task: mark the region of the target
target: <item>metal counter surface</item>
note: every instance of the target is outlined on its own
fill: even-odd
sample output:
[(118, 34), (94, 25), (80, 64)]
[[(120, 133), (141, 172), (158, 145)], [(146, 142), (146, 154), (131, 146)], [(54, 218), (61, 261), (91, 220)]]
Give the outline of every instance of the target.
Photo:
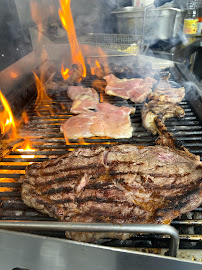
[(158, 269), (171, 270), (175, 269), (182, 270), (197, 270), (202, 269), (202, 263), (188, 262), (177, 259), (155, 255), (136, 252), (123, 251), (123, 250), (107, 247), (103, 247), (90, 244), (74, 242), (69, 240), (55, 239), (44, 237), (6, 231), (2, 230), (0, 233), (0, 268), (6, 270), (11, 270), (16, 268), (29, 270), (63, 270), (67, 269), (98, 270), (130, 270), (134, 269), (143, 270), (149, 270)]

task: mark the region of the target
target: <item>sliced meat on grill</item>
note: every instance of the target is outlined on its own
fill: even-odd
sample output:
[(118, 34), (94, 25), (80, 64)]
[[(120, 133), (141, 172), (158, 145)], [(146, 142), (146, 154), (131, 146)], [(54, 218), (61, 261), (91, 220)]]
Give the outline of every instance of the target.
[(172, 88), (168, 80), (168, 78), (161, 79), (159, 83), (152, 93), (150, 94), (148, 98), (153, 100), (157, 100), (165, 102), (174, 103), (180, 103), (184, 97), (185, 95), (185, 89), (184, 87), (178, 88)]
[(142, 122), (144, 127), (153, 134), (157, 134), (158, 130), (156, 126), (155, 119), (158, 117), (162, 119), (162, 123), (163, 122), (167, 119), (173, 117), (177, 117), (179, 118), (184, 117), (185, 113), (185, 112), (182, 107), (179, 106), (175, 104), (161, 101), (157, 101), (153, 100), (148, 103), (145, 103), (143, 108), (142, 111)]
[(75, 64), (74, 64), (70, 70), (68, 72), (69, 77), (68, 78), (66, 81), (69, 85), (74, 85), (72, 84), (79, 83), (82, 79), (82, 75), (83, 71), (82, 67)]
[(67, 93), (70, 99), (74, 100), (72, 101), (80, 99), (83, 96), (87, 97), (88, 96), (92, 97), (95, 101), (99, 102), (99, 96), (97, 92), (97, 91), (92, 88), (85, 88), (82, 86), (70, 86), (67, 91)]
[(103, 102), (104, 103), (100, 103), (96, 105), (96, 110), (103, 113), (107, 115), (108, 114), (112, 113), (113, 111), (117, 111), (122, 110), (120, 111), (124, 112), (129, 115), (130, 114), (136, 113), (135, 112), (135, 108), (131, 106), (129, 107), (124, 106), (118, 107), (113, 105), (109, 103)]
[(133, 129), (131, 125), (130, 117), (130, 113), (134, 112), (134, 110), (126, 107), (118, 107), (108, 104), (101, 104), (101, 103), (97, 105), (98, 112), (93, 112), (89, 111), (85, 113), (81, 113), (80, 115), (71, 117), (61, 126), (61, 131), (63, 132), (66, 139), (70, 139), (87, 138), (97, 136), (106, 136), (112, 138), (128, 138), (132, 137), (132, 133)]
[(92, 88), (85, 88), (81, 86), (70, 86), (67, 92), (68, 94), (68, 95), (73, 101), (72, 108), (71, 106), (70, 112), (76, 114), (82, 113), (87, 111), (90, 109), (95, 109), (97, 104), (99, 103), (99, 96), (97, 92), (97, 91)]
[(155, 79), (148, 77), (144, 79), (139, 78), (133, 79), (119, 79), (112, 74), (107, 76), (103, 78), (107, 81), (107, 85), (105, 89), (106, 94), (120, 97), (124, 99), (129, 99), (135, 103), (141, 103), (145, 101), (148, 95), (152, 92), (152, 88), (156, 81)]
[(91, 96), (83, 95), (78, 99), (73, 101), (72, 108), (71, 106), (70, 112), (74, 114), (78, 114), (89, 111), (90, 110), (95, 110), (97, 105), (99, 101), (94, 100)]
[(87, 138), (94, 136), (91, 130), (91, 126), (92, 126), (96, 117), (96, 114), (90, 111), (89, 112), (78, 114), (80, 115), (70, 117), (70, 118), (63, 123), (60, 129), (64, 134), (66, 140), (70, 139)]
[[(51, 159), (39, 164), (33, 164), (27, 167), (25, 176), (21, 177), (20, 182), (22, 182), (22, 198), (25, 204), (61, 221), (74, 222), (101, 222), (122, 224), (129, 223), (163, 223), (168, 224), (175, 218), (199, 206), (202, 202), (202, 162), (199, 161), (199, 157), (194, 155), (189, 155), (184, 151), (171, 149), (165, 146), (146, 146), (120, 145), (107, 148), (102, 147), (88, 148), (82, 147), (55, 159)], [(103, 233), (84, 233), (68, 232), (66, 237), (81, 241), (94, 241), (100, 238), (111, 237), (126, 239), (131, 234)]]

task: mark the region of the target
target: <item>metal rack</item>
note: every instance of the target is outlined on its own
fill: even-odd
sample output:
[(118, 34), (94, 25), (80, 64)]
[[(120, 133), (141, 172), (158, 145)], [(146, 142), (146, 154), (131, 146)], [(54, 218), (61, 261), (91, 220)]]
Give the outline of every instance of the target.
[(89, 33), (89, 34), (83, 36), (78, 39), (80, 43), (94, 46), (124, 52), (128, 53), (137, 54), (139, 51), (140, 46), (139, 42), (140, 43), (141, 36), (139, 36), (128, 34), (110, 34), (96, 33), (98, 34), (93, 33)]

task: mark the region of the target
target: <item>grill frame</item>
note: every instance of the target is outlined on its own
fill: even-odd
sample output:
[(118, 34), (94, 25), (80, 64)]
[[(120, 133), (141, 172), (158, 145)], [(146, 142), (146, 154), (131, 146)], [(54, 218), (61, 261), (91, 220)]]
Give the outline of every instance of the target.
[[(194, 83), (188, 90), (186, 83), (186, 78), (181, 69), (179, 68), (181, 64), (174, 63), (176, 64), (170, 69), (173, 76), (172, 80), (179, 82), (181, 85), (185, 85), (186, 89), (187, 100), (183, 100), (180, 105), (186, 110), (186, 115), (184, 119), (170, 119), (165, 122), (168, 129), (177, 139), (181, 138), (184, 146), (188, 148), (191, 151), (196, 144), (196, 150), (190, 152), (202, 155), (202, 145), (199, 143), (195, 144), (194, 141), (202, 142), (202, 116), (200, 112), (199, 105), (201, 96), (198, 88)], [(32, 133), (31, 139), (32, 143), (35, 141), (37, 143), (32, 145), (35, 149), (38, 145), (39, 151), (35, 152), (39, 157), (33, 161), (40, 162), (52, 157), (66, 153), (69, 149), (73, 149), (78, 146), (76, 140), (70, 140), (70, 144), (66, 145), (62, 134), (57, 134), (60, 125), (65, 118), (73, 115), (69, 113), (61, 112), (58, 117), (54, 117), (50, 120), (47, 116), (40, 117), (40, 122), (37, 116), (33, 116), (30, 126), (23, 128), (20, 135), (24, 136), (33, 125), (36, 130), (36, 123), (43, 126), (45, 119), (45, 125), (53, 124), (50, 130), (52, 133), (46, 138), (41, 138), (45, 133), (37, 134)], [(19, 199), (20, 195), (20, 184), (7, 182), (7, 183), (0, 182), (0, 186), (8, 189), (12, 187), (12, 192), (7, 191), (3, 193), (1, 191), (0, 196), (5, 198), (6, 196), (11, 199), (6, 200), (2, 200), (1, 204), (4, 205), (6, 210), (9, 215), (2, 217), (2, 207), (0, 208), (1, 220), (19, 220), (30, 220), (30, 216), (33, 221), (51, 221), (54, 220), (30, 209), (21, 203)], [(138, 104), (136, 106), (136, 113), (131, 116), (132, 123), (136, 125), (134, 136), (130, 139), (123, 139), (119, 140), (111, 139), (85, 139), (85, 143), (89, 143), (89, 147), (100, 144), (107, 143), (128, 143), (148, 145), (153, 145), (156, 137), (145, 131), (141, 124), (140, 111), (142, 105)], [(0, 161), (0, 178), (12, 178), (19, 179), (22, 173), (15, 173), (24, 169), (26, 165), (13, 165), (13, 167), (6, 165), (1, 165), (1, 163), (13, 162), (13, 160), (19, 160), (14, 156), (19, 156), (19, 153), (14, 150), (9, 154)], [(173, 220), (172, 225), (178, 228), (181, 226), (187, 226), (195, 230), (195, 228), (202, 226), (202, 220), (194, 219), (191, 220), (187, 215), (184, 216), (188, 219), (180, 220)], [(180, 234), (180, 240), (198, 244), (202, 237), (202, 233), (198, 234)], [(124, 105), (122, 99), (106, 96), (107, 101), (115, 105)], [(68, 106), (72, 105), (72, 101), (67, 98), (65, 99), (60, 97), (55, 102), (56, 106), (62, 102)], [(149, 238), (143, 238), (147, 241), (151, 239), (158, 242), (161, 241), (166, 241), (167, 237), (161, 237), (153, 235)], [(14, 211), (19, 213), (15, 215), (16, 219), (10, 218), (12, 213), (11, 209), (15, 208), (14, 203), (21, 207)], [(194, 216), (196, 212), (202, 215), (202, 208), (200, 207), (191, 212)], [(9, 169), (11, 170), (15, 169), (13, 173), (2, 174), (1, 170), (6, 170)], [(107, 240), (104, 244), (120, 245), (120, 243)], [(33, 111), (33, 104), (28, 104), (28, 109)], [(21, 159), (22, 162), (29, 162), (33, 159)], [(187, 125), (181, 125), (185, 122), (188, 123), (188, 129), (184, 128)], [(136, 236), (136, 240), (141, 239), (141, 236)], [(61, 237), (57, 234), (52, 234), (52, 236)], [(129, 105), (134, 105), (134, 103), (128, 101)], [(86, 144), (80, 144), (79, 147), (86, 146)], [(13, 198), (17, 198), (17, 200), (12, 201)], [(173, 124), (177, 127), (174, 130)], [(107, 147), (111, 144), (104, 144)], [(26, 154), (33, 154), (31, 151)], [(51, 150), (53, 145), (55, 150)], [(45, 128), (46, 132), (49, 129)], [(127, 242), (129, 246), (131, 244)], [(36, 233), (36, 231), (31, 232)]]

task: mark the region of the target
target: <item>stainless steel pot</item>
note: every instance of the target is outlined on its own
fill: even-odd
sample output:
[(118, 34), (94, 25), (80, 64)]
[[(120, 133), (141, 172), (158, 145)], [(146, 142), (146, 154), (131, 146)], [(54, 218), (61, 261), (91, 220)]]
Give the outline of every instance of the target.
[(120, 34), (133, 34), (139, 36), (144, 36), (144, 39), (151, 40), (161, 39), (162, 40), (168, 39), (175, 36), (176, 31), (174, 32), (177, 26), (175, 24), (176, 20), (176, 16), (180, 14), (180, 9), (174, 7), (170, 5), (166, 5), (158, 8), (152, 7), (153, 8), (137, 7), (133, 7), (131, 6), (118, 9), (112, 12), (117, 18), (117, 29)]

